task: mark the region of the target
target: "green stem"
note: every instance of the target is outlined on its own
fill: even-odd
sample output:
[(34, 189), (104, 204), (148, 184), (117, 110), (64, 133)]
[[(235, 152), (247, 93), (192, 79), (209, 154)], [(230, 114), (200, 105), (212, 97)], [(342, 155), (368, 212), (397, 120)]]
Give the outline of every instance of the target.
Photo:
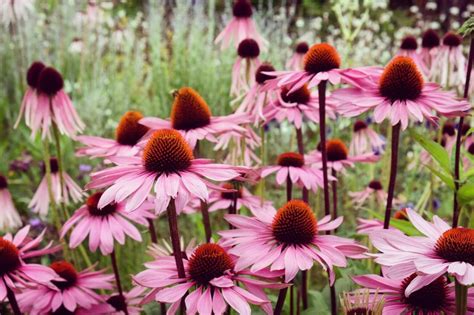
[(58, 162), (59, 174), (60, 183), (61, 197), (62, 199), (59, 205), (63, 213), (64, 217), (65, 220), (69, 219), (69, 215), (65, 202), (64, 203), (65, 197), (65, 184), (63, 172), (64, 172), (62, 156), (61, 149), (60, 133), (56, 123), (53, 120), (52, 125), (53, 132), (56, 148), (56, 157)]
[(51, 210), (53, 222), (56, 227), (58, 232), (60, 231), (61, 227), (61, 222), (59, 217), (59, 213), (57, 209), (52, 188), (51, 169), (50, 160), (49, 141), (47, 137), (43, 141), (43, 156), (45, 169), (45, 173), (47, 184), (49, 198), (50, 200)]
[(459, 283), (457, 279), (455, 281), (455, 286), (456, 306), (456, 315), (463, 315), (467, 314), (467, 291), (468, 287), (463, 285)]

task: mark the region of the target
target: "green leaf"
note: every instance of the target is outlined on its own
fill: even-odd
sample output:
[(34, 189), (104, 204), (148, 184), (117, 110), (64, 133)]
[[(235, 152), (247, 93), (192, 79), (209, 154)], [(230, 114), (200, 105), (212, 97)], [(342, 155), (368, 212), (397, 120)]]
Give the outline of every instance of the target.
[(439, 171), (433, 167), (429, 165), (425, 165), (431, 172), (439, 178), (452, 190), (456, 189), (455, 188), (454, 181), (453, 177), (449, 174), (447, 174), (443, 171)]
[(448, 152), (439, 144), (417, 133), (412, 129), (409, 132), (413, 139), (419, 143), (432, 157), (440, 166), (446, 173), (451, 174), (450, 161)]
[[(391, 218), (390, 222), (390, 226), (398, 229), (404, 233), (409, 236), (421, 236), (422, 234), (408, 221)], [(384, 219), (383, 215), (370, 211), (369, 211), (374, 217), (378, 219), (383, 221)]]
[(458, 200), (461, 204), (465, 204), (469, 203), (474, 200), (474, 182), (467, 182), (460, 187), (457, 194)]
[(465, 37), (471, 35), (474, 31), (474, 16), (472, 16), (459, 28), (458, 32), (464, 36)]

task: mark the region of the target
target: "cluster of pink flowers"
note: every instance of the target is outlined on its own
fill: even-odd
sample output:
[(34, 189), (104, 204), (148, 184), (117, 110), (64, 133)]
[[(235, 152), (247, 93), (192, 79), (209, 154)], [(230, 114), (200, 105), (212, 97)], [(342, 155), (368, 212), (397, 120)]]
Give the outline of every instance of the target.
[[(457, 99), (454, 92), (443, 91), (438, 84), (424, 81), (436, 78), (443, 83), (446, 78), (445, 64), (454, 62), (457, 75), (465, 68), (456, 35), (449, 33), (440, 41), (432, 30), (425, 33), (421, 52), (414, 37), (405, 38), (397, 55), (384, 67), (342, 68), (342, 61), (336, 49), (328, 43), (298, 44), (284, 71), (278, 71), (269, 63), (258, 59), (267, 46), (252, 20), (253, 8), (248, 0), (236, 0), (233, 6), (233, 19), (215, 40), (225, 48), (234, 43), (238, 56), (232, 70), (231, 95), (241, 102), (235, 112), (226, 116), (213, 116), (205, 99), (191, 87), (182, 87), (175, 91), (169, 117), (146, 117), (138, 111), (127, 111), (118, 122), (113, 139), (78, 134), (84, 126), (64, 89), (63, 78), (58, 71), (39, 62), (33, 63), (27, 73), (28, 88), (21, 105), (19, 120), (23, 117), (33, 136), (40, 131), (47, 148), (52, 134), (58, 139), (61, 133), (81, 143), (76, 156), (102, 159), (102, 168), (93, 172), (83, 191), (67, 173), (61, 160), (60, 140), (56, 143), (58, 157), (45, 156), (44, 176), (28, 207), (43, 218), (56, 216), (56, 231), (64, 244), (63, 258), (58, 259), (61, 246), (48, 245), (40, 249), (46, 230), (33, 239), (28, 236), (31, 227), (25, 226), (16, 233), (0, 236), (0, 301), (8, 299), (14, 314), (140, 314), (143, 305), (156, 301), (169, 314), (176, 314), (180, 309), (188, 314), (225, 314), (229, 308), (241, 314), (251, 314), (253, 305), (268, 314), (281, 314), (287, 291), (299, 287), (303, 308), (308, 309), (307, 272), (317, 265), (327, 274), (332, 313), (336, 314), (336, 269), (348, 267), (349, 259), (373, 259), (381, 268), (381, 274), (355, 275), (352, 280), (364, 289), (345, 295), (344, 307), (348, 314), (374, 313), (378, 310), (385, 314), (450, 314), (456, 311), (456, 289), (474, 285), (474, 230), (466, 227), (451, 227), (435, 214), (429, 223), (410, 207), (396, 212), (394, 218), (415, 228), (422, 236), (409, 236), (390, 225), (392, 202), (398, 207), (403, 203), (395, 197), (399, 134), (412, 122), (438, 123), (440, 116), (455, 117), (467, 115), (471, 107), (467, 101)], [(365, 118), (355, 121), (349, 149), (339, 137), (326, 138), (326, 118), (357, 117), (372, 110), (376, 125), (386, 120), (392, 128), (391, 174), (387, 193), (379, 180), (368, 181), (362, 191), (349, 193), (357, 210), (373, 198), (379, 208), (387, 202), (385, 220), (358, 218), (358, 233), (369, 237), (374, 253), (354, 239), (335, 235), (345, 219), (337, 214), (338, 188), (344, 175), (360, 163), (377, 164), (385, 150), (385, 140)], [(144, 264), (144, 270), (130, 277), (133, 287), (128, 293), (123, 290), (116, 251), (129, 238), (136, 242), (143, 242), (141, 229), (148, 229), (153, 245), (150, 250), (154, 259)], [(274, 122), (292, 125), (296, 134), (297, 152), (289, 150), (278, 155), (273, 163), (266, 163), (265, 130)], [(198, 212), (202, 215), (207, 242), (182, 248), (178, 219)], [(13, 203), (6, 176), (0, 175), (1, 229), (16, 229), (23, 224)], [(69, 251), (88, 256), (83, 247), (87, 240), (89, 252), (110, 257), (113, 276), (90, 265), (79, 272), (79, 263), (72, 260)], [(201, 142), (210, 142), (217, 151), (232, 146), (239, 151), (226, 163), (217, 163), (203, 156)], [(286, 202), (278, 204), (264, 198), (265, 184), (274, 174), (276, 186), (286, 186)], [(158, 246), (154, 222), (165, 214), (168, 219), (171, 250)], [(212, 233), (209, 212), (226, 211), (224, 218), (230, 228)], [(318, 125), (321, 142), (309, 151), (304, 133), (309, 124)], [(309, 196), (319, 191), (324, 195), (324, 216), (316, 215)], [(352, 313), (346, 309), (362, 296), (366, 288), (367, 303)], [(467, 289), (467, 311), (474, 312), (474, 290)], [(54, 261), (47, 266), (31, 263), (31, 258), (45, 256)], [(67, 205), (80, 203), (87, 196), (86, 201), (68, 216)], [(272, 290), (279, 290), (275, 308), (268, 295)], [(296, 189), (301, 190), (301, 199), (293, 196)], [(446, 127), (446, 133), (453, 138), (455, 132)], [(332, 189), (332, 207), (329, 198), (329, 184)], [(260, 159), (253, 151), (260, 146)], [(252, 184), (264, 189), (252, 191)], [(455, 140), (446, 138), (451, 148)], [(465, 145), (471, 150), (472, 138)], [(256, 128), (262, 128), (261, 136), (257, 135)]]

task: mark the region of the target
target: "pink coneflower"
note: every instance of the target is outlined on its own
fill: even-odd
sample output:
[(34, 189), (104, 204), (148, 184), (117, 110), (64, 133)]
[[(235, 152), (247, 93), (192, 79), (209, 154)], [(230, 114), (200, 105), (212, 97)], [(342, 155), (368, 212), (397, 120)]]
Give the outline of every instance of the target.
[(195, 159), (191, 148), (177, 130), (163, 129), (154, 132), (146, 143), (142, 157), (132, 157), (110, 158), (117, 166), (92, 174), (92, 181), (88, 184), (88, 188), (98, 188), (110, 186), (101, 197), (98, 206), (102, 208), (113, 202), (119, 203), (127, 199), (126, 210), (132, 211), (138, 208), (145, 200), (152, 189), (156, 195), (155, 204), (155, 210), (158, 215), (165, 211), (171, 199), (175, 199), (177, 212), (181, 211), (193, 197), (197, 197), (204, 201), (208, 201), (208, 187), (213, 185), (203, 178), (219, 181), (227, 181), (240, 176), (234, 167), (220, 164), (214, 164), (206, 159)]
[(281, 71), (269, 72), (266, 74), (278, 76), (266, 86), (270, 89), (275, 89), (284, 86), (290, 88), (290, 92), (294, 91), (306, 84), (309, 89), (313, 88), (323, 81), (328, 81), (333, 84), (338, 84), (343, 82), (358, 86), (363, 83), (369, 75), (376, 74), (380, 70), (371, 67), (354, 69), (339, 69), (341, 64), (340, 56), (333, 46), (326, 43), (312, 45), (304, 56), (304, 69), (297, 71)]
[(113, 156), (133, 156), (138, 155), (140, 148), (137, 144), (143, 136), (150, 130), (145, 126), (138, 123), (143, 117), (142, 113), (135, 111), (128, 111), (121, 118), (115, 132), (115, 139), (110, 139), (92, 136), (78, 136), (77, 140), (87, 146), (76, 151), (78, 156), (104, 157)]
[(357, 120), (353, 126), (353, 134), (350, 146), (349, 152), (353, 155), (358, 155), (375, 152), (379, 153), (383, 153), (385, 145), (385, 140), (371, 128), (369, 127), (367, 123), (361, 120)]
[(474, 283), (474, 229), (458, 227), (452, 228), (437, 216), (433, 216), (433, 223), (427, 222), (413, 210), (407, 209), (407, 214), (410, 221), (425, 237), (413, 237), (382, 231), (373, 232), (370, 236), (374, 246), (381, 251), (375, 261), (385, 266), (394, 266), (402, 264), (413, 264), (413, 272), (418, 271), (418, 279), (408, 286), (406, 293), (408, 295), (435, 280), (447, 272), (452, 275), (463, 285), (469, 286)]
[(262, 203), (261, 197), (252, 195), (246, 188), (240, 185), (234, 190), (234, 185), (230, 183), (226, 183), (220, 186), (226, 190), (222, 191), (212, 191), (210, 195), (209, 202), (209, 212), (225, 209), (229, 209), (232, 205), (235, 198), (237, 210), (243, 207), (247, 208), (253, 212), (256, 211), (265, 211), (268, 209), (273, 209), (272, 203), (269, 201), (265, 201)]
[(439, 48), (439, 52), (433, 66), (433, 74), (432, 79), (438, 80), (439, 84), (447, 88), (454, 87), (461, 87), (465, 83), (466, 73), (467, 58), (464, 56), (462, 48), (462, 37), (452, 32), (448, 32), (443, 38), (441, 47)]
[(261, 164), (261, 160), (257, 154), (255, 153), (262, 143), (261, 139), (255, 132), (251, 126), (248, 125), (244, 126), (245, 132), (239, 132), (231, 131), (219, 136), (219, 138), (214, 148), (215, 151), (220, 150), (227, 150), (227, 155), (224, 160), (223, 163), (232, 165), (241, 164), (247, 167), (250, 167), (256, 164)]
[(243, 40), (247, 38), (253, 39), (262, 47), (266, 46), (266, 42), (257, 31), (255, 24), (252, 18), (252, 7), (249, 0), (235, 0), (233, 7), (233, 18), (220, 34), (219, 34), (215, 40), (215, 44), (221, 42), (221, 48), (224, 49), (228, 47), (232, 41), (236, 47)]
[[(109, 296), (105, 302), (113, 308), (106, 314), (113, 315), (121, 315), (125, 313), (125, 309), (129, 315), (140, 315), (142, 310), (141, 306), (141, 302), (143, 299), (143, 294), (146, 289), (138, 286), (133, 288), (127, 292), (123, 292), (123, 297), (118, 294)], [(91, 310), (91, 312), (94, 312), (94, 306)]]
[(36, 257), (52, 253), (59, 249), (55, 247), (51, 248), (51, 243), (46, 247), (42, 249), (36, 249), (42, 242), (45, 230), (35, 239), (28, 238), (29, 224), (17, 232), (15, 236), (8, 234), (0, 237), (0, 301), (4, 301), (7, 296), (15, 314), (21, 314), (14, 294), (18, 291), (18, 287), (29, 286), (33, 286), (36, 284), (45, 284), (52, 280), (57, 279), (57, 275), (52, 269), (42, 265), (25, 263), (25, 259)]
[(277, 165), (271, 166), (263, 167), (261, 173), (261, 177), (266, 177), (276, 172), (276, 183), (279, 185), (285, 185), (288, 181), (300, 187), (305, 187), (306, 189), (316, 191), (319, 187), (323, 187), (323, 178), (322, 172), (320, 169), (312, 167), (305, 163), (305, 159), (303, 155), (293, 152), (287, 152), (279, 155), (277, 159)]
[(421, 60), (426, 66), (428, 71), (427, 75), (429, 76), (430, 80), (432, 80), (432, 67), (439, 51), (440, 42), (440, 38), (437, 32), (432, 29), (428, 29), (423, 33), (422, 40), (422, 47), (419, 56)]
[(243, 93), (246, 93), (255, 82), (254, 74), (260, 65), (259, 55), (260, 53), (260, 49), (258, 44), (255, 40), (251, 39), (245, 39), (240, 42), (237, 50), (238, 56), (236, 61), (233, 66), (232, 71), (232, 80), (230, 93), (235, 96), (239, 96)]
[(417, 39), (413, 36), (407, 36), (403, 38), (401, 43), (400, 48), (397, 54), (399, 56), (403, 56), (410, 57), (415, 63), (422, 72), (424, 75), (428, 75), (428, 70), (420, 56), (417, 51), (418, 47)]
[(156, 257), (155, 261), (145, 264), (147, 270), (141, 272), (133, 277), (134, 281), (141, 286), (152, 289), (144, 303), (154, 297), (156, 301), (164, 303), (172, 303), (167, 314), (175, 314), (180, 305), (182, 299), (184, 298), (187, 314), (193, 314), (224, 314), (228, 305), (240, 314), (251, 314), (249, 303), (260, 306), (268, 313), (272, 312), (271, 304), (264, 291), (265, 288), (279, 289), (287, 285), (276, 283), (272, 280), (278, 277), (282, 273), (263, 270), (254, 273), (247, 269), (236, 270), (235, 267), (237, 262), (236, 257), (228, 253), (227, 249), (217, 244), (208, 243), (199, 246), (183, 261), (185, 268), (185, 278), (180, 278), (173, 257)]
[(31, 13), (34, 9), (34, 0), (12, 0), (8, 1), (0, 1), (0, 19), (6, 28), (11, 25), (19, 23), (21, 21), (25, 20), (29, 13)]
[[(455, 292), (453, 284), (448, 283), (446, 277), (442, 275), (434, 279), (431, 283), (426, 285), (407, 295), (406, 291), (408, 286), (415, 282), (416, 273), (402, 279), (395, 279), (374, 275), (353, 276), (353, 281), (364, 287), (372, 290), (371, 296), (376, 292), (384, 295), (384, 299), (383, 314), (430, 314), (434, 315), (449, 314), (454, 314), (456, 310), (455, 307)], [(474, 291), (469, 289), (467, 306), (469, 311), (474, 310)]]
[(255, 82), (247, 93), (240, 106), (237, 108), (236, 113), (244, 113), (248, 114), (256, 126), (260, 120), (265, 120), (263, 113), (263, 109), (269, 102), (273, 100), (273, 93), (268, 91), (264, 88), (267, 81), (275, 77), (267, 75), (262, 72), (275, 71), (274, 67), (269, 63), (263, 62), (257, 69), (255, 73)]
[(407, 128), (409, 120), (414, 120), (422, 122), (424, 118), (436, 123), (437, 119), (435, 112), (447, 116), (458, 115), (470, 109), (470, 103), (456, 100), (453, 92), (441, 91), (435, 83), (424, 83), (421, 73), (411, 58), (400, 56), (395, 58), (386, 66), (382, 76), (373, 76), (374, 82), (367, 80), (364, 89), (352, 88), (339, 89), (332, 94), (333, 98), (342, 101), (338, 109), (343, 115), (351, 117), (359, 115), (373, 108), (375, 122), (380, 123), (385, 119), (389, 119), (390, 123), (394, 126), (400, 123), (403, 130)]
[[(83, 196), (82, 190), (64, 170), (62, 174), (64, 181), (64, 186), (61, 188), (61, 175), (59, 171), (59, 167), (58, 160), (54, 157), (50, 159), (51, 179), (51, 188), (55, 203), (58, 204), (62, 202), (68, 204), (70, 201), (77, 202), (81, 200)], [(49, 206), (51, 201), (48, 189), (48, 182), (46, 174), (42, 179), (38, 187), (38, 188), (28, 206), (31, 208), (34, 213), (38, 213), (44, 218), (48, 213)]]
[(356, 290), (358, 291), (347, 293), (349, 292), (344, 292), (340, 298), (341, 305), (343, 309), (343, 314), (348, 315), (369, 315), (376, 314), (381, 315), (383, 311), (384, 297), (379, 295), (377, 291), (373, 292), (369, 290)]
[(374, 197), (377, 203), (381, 205), (385, 203), (387, 197), (387, 193), (383, 189), (381, 182), (377, 180), (371, 180), (367, 186), (364, 190), (357, 192), (349, 192), (349, 196), (352, 197), (352, 202), (354, 203), (359, 207), (363, 205), (370, 197)]
[(83, 308), (88, 309), (94, 305), (103, 302), (103, 298), (93, 290), (103, 289), (110, 290), (114, 287), (110, 284), (113, 279), (113, 275), (104, 274), (103, 271), (92, 271), (92, 267), (79, 272), (75, 268), (72, 264), (66, 261), (55, 261), (49, 266), (62, 278), (59, 280), (52, 280), (50, 284), (26, 289), (18, 296), (18, 301), (23, 312), (27, 312), (33, 314), (49, 314), (49, 312), (56, 312), (62, 305), (68, 311), (73, 312), (78, 308)]
[[(369, 234), (374, 231), (383, 229), (384, 223), (383, 221), (376, 219), (369, 219), (357, 218), (357, 227), (356, 229), (358, 234)], [(393, 215), (393, 219), (409, 221), (406, 212), (406, 208), (402, 208), (404, 209), (399, 210)], [(390, 230), (396, 233), (403, 233), (398, 230), (394, 228), (390, 227), (389, 228)]]
[(304, 57), (307, 52), (308, 52), (309, 48), (309, 47), (308, 43), (304, 42), (299, 42), (296, 46), (293, 54), (286, 64), (286, 69), (297, 71), (302, 70), (304, 67)]
[(260, 211), (255, 213), (256, 217), (247, 217), (239, 215), (226, 215), (226, 220), (234, 226), (235, 230), (222, 231), (218, 233), (224, 238), (223, 244), (235, 246), (229, 252), (240, 256), (235, 269), (240, 270), (249, 266), (251, 271), (257, 271), (270, 266), (271, 270), (285, 270), (285, 282), (291, 281), (296, 275), (299, 270), (309, 270), (316, 260), (325, 270), (329, 268), (331, 286), (336, 278), (333, 271), (333, 266), (345, 267), (347, 262), (345, 257), (362, 258), (366, 248), (358, 244), (353, 240), (331, 235), (322, 235), (317, 233), (336, 229), (342, 222), (344, 218), (340, 217), (331, 221), (330, 216), (326, 216), (318, 222), (311, 208), (304, 202), (300, 200), (291, 200), (276, 211)]
[(0, 230), (4, 231), (7, 230), (14, 230), (22, 225), (22, 221), (20, 216), (17, 211), (13, 202), (12, 197), (8, 189), (8, 182), (6, 177), (0, 174), (0, 205), (2, 205), (2, 209), (0, 212)]
[(50, 127), (54, 124), (61, 133), (73, 137), (84, 129), (84, 124), (80, 119), (69, 97), (63, 90), (64, 82), (60, 73), (55, 69), (51, 67), (46, 67), (42, 62), (34, 62), (27, 71), (27, 78), (28, 88), (23, 99), (18, 119), (14, 127), (16, 127), (24, 113), (25, 117), (25, 123), (32, 131), (32, 137), (41, 129), (42, 139), (50, 135)]
[(243, 132), (246, 130), (238, 124), (248, 123), (250, 118), (245, 114), (233, 114), (226, 116), (212, 116), (210, 108), (204, 99), (194, 90), (188, 87), (183, 87), (174, 93), (174, 100), (169, 121), (167, 120), (155, 117), (147, 117), (140, 120), (140, 123), (154, 130), (163, 129), (174, 129), (180, 131), (186, 140), (193, 149), (196, 145), (197, 141), (205, 139), (212, 142), (217, 142), (217, 136), (230, 132)]
[[(318, 92), (311, 92), (306, 85), (304, 85), (293, 92), (289, 92), (289, 89), (285, 87), (281, 88), (277, 98), (271, 102), (264, 108), (263, 113), (267, 123), (273, 120), (277, 120), (279, 122), (286, 120), (295, 125), (296, 129), (301, 129), (303, 120), (305, 118), (316, 123), (319, 123), (319, 109)], [(335, 105), (328, 100), (326, 104), (326, 112), (330, 118), (335, 119)]]
[[(354, 167), (355, 163), (372, 163), (377, 162), (380, 158), (380, 156), (373, 153), (367, 153), (359, 155), (350, 155), (347, 147), (342, 140), (338, 139), (331, 139), (326, 142), (327, 158), (327, 163), (328, 167), (338, 173), (348, 167)], [(309, 153), (306, 157), (308, 163), (321, 167), (322, 161), (321, 153), (318, 149)]]
[(89, 236), (89, 249), (94, 253), (99, 247), (103, 256), (112, 253), (115, 241), (122, 245), (124, 244), (126, 235), (137, 241), (142, 241), (141, 235), (137, 228), (131, 222), (145, 226), (149, 226), (147, 219), (153, 219), (155, 216), (149, 211), (154, 208), (152, 202), (144, 202), (132, 212), (125, 211), (125, 204), (120, 202), (107, 204), (99, 210), (98, 205), (99, 201), (103, 195), (100, 191), (89, 197), (84, 205), (77, 209), (70, 219), (65, 222), (61, 231), (61, 239), (75, 225), (70, 236), (69, 245), (71, 248), (75, 248)]

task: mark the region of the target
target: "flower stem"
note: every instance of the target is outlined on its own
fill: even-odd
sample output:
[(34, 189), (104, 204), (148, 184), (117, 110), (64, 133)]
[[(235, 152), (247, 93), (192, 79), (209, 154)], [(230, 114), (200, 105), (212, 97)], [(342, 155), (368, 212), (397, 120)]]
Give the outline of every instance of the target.
[[(460, 117), (457, 129), (456, 141), (455, 146), (455, 154), (454, 177), (454, 182), (455, 186), (453, 202), (453, 217), (452, 228), (457, 227), (459, 219), (460, 208), (458, 204), (457, 196), (459, 188), (460, 170), (460, 153), (462, 134), (462, 127), (464, 123), (464, 117)], [(474, 40), (473, 35), (471, 35), (470, 42), (469, 58), (467, 67), (465, 84), (463, 97), (467, 100), (469, 95), (470, 80), (472, 69), (473, 62), (474, 58)]]
[(325, 120), (326, 112), (325, 114), (326, 93), (326, 89), (327, 81), (321, 81), (318, 86), (319, 100), (320, 139), (321, 150), (322, 162), (323, 173), (324, 191), (324, 205), (325, 215), (330, 215), (329, 185), (328, 182), (327, 156), (326, 145), (326, 124)]
[[(229, 208), (228, 209), (228, 213), (231, 214), (237, 214), (237, 206), (238, 192), (234, 192), (232, 198), (232, 202)], [(229, 225), (229, 229), (233, 229), (234, 227), (230, 222)]]
[(388, 190), (387, 202), (386, 206), (384, 224), (384, 229), (389, 229), (392, 208), (392, 204), (393, 200), (396, 181), (398, 160), (399, 137), (400, 133), (400, 128), (401, 126), (399, 122), (398, 124), (392, 126), (391, 156), (391, 162), (389, 183)]
[(22, 314), (20, 310), (19, 306), (14, 293), (6, 283), (4, 279), (4, 285), (6, 288), (7, 292), (7, 296), (14, 315), (20, 315)]
[(69, 219), (69, 214), (66, 207), (65, 202), (65, 191), (64, 170), (61, 149), (61, 145), (59, 129), (54, 121), (52, 123), (53, 132), (56, 148), (56, 156), (58, 163), (59, 174), (60, 184), (60, 189), (62, 201), (59, 206), (63, 212), (64, 218), (65, 220)]
[(459, 283), (457, 279), (455, 281), (455, 289), (456, 309), (456, 315), (463, 315), (467, 314), (467, 291), (468, 287), (463, 285)]
[(286, 193), (287, 198), (287, 202), (290, 202), (288, 201), (292, 200), (292, 182), (290, 177), (288, 174), (287, 178)]
[[(337, 315), (337, 307), (336, 294), (335, 285), (333, 284), (334, 285), (330, 285), (330, 290), (331, 308), (331, 315)], [(328, 271), (328, 276), (329, 274), (329, 269)]]
[(152, 243), (157, 244), (158, 241), (157, 236), (156, 230), (154, 224), (154, 222), (151, 218), (147, 219), (148, 223), (148, 225), (150, 236)]
[(58, 233), (61, 229), (61, 222), (57, 208), (55, 198), (53, 193), (52, 184), (51, 170), (49, 144), (48, 138), (43, 139), (43, 157), (45, 169), (45, 173), (48, 191), (48, 194), (50, 201), (53, 223), (56, 226)]
[(208, 208), (208, 204), (206, 202), (202, 201), (201, 200), (200, 206), (201, 204), (201, 210), (203, 223), (205, 231), (206, 241), (208, 243), (210, 242), (212, 235), (212, 231), (209, 214)]
[(173, 253), (175, 260), (177, 268), (178, 276), (181, 278), (185, 278), (185, 272), (180, 245), (179, 231), (178, 226), (176, 208), (174, 199), (171, 199), (167, 209), (170, 233), (172, 243)]
[[(297, 144), (298, 149), (298, 153), (304, 156), (305, 152), (305, 148), (304, 143), (302, 129), (300, 128), (296, 128)], [(302, 192), (302, 200), (307, 203), (308, 203), (309, 199), (309, 193), (308, 189), (304, 186), (303, 185)]]
[[(115, 251), (114, 249), (111, 254), (111, 259), (113, 270), (115, 277), (117, 288), (119, 292), (120, 297), (125, 301), (125, 297), (124, 296), (120, 278)], [(128, 311), (126, 306), (123, 311), (124, 311), (126, 315), (128, 315)]]
[[(331, 182), (332, 188), (333, 206), (333, 212), (332, 214), (333, 218), (337, 218), (338, 214), (337, 204), (338, 198), (337, 193), (337, 174), (335, 170), (333, 168), (332, 173), (332, 175), (336, 180), (335, 180)], [(337, 230), (338, 229), (335, 229), (335, 233)]]
[(278, 299), (274, 310), (274, 315), (280, 315), (282, 311), (286, 297), (288, 289), (288, 287), (285, 287), (279, 291)]

